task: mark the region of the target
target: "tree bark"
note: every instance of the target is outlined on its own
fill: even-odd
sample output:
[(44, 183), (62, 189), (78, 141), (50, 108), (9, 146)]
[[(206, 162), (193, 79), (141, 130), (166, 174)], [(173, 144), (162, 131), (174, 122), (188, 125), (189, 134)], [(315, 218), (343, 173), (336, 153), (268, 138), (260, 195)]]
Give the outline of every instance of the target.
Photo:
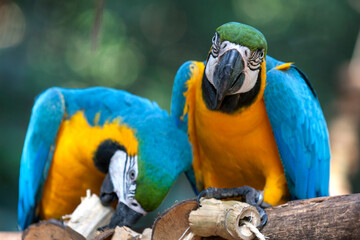
[[(317, 198), (312, 199), (292, 201), (282, 205), (276, 206), (266, 209), (269, 220), (261, 232), (270, 239), (283, 239), (287, 240), (296, 239), (360, 239), (360, 194)], [(188, 218), (191, 211), (197, 207), (195, 200), (186, 200), (175, 205), (158, 217), (153, 226), (153, 239), (157, 240), (164, 239), (170, 239), (169, 236), (173, 239), (177, 239), (189, 228), (189, 222), (184, 220), (179, 222), (179, 219)], [(211, 239), (223, 239), (218, 237), (216, 238), (212, 237)], [(201, 238), (205, 240), (211, 238)]]
[(0, 232), (0, 239), (5, 240), (21, 240), (22, 232)]
[(268, 222), (261, 232), (271, 239), (329, 239), (360, 239), (360, 194), (318, 198), (303, 200), (293, 201), (283, 205), (275, 206), (266, 210), (268, 217)]
[[(360, 239), (360, 194), (347, 195), (292, 201), (282, 205), (276, 206), (266, 209), (269, 220), (261, 232), (267, 237), (272, 240), (283, 239), (287, 240), (296, 239)], [(152, 237), (156, 240), (167, 239), (178, 239), (189, 230), (189, 223), (188, 218), (191, 211), (197, 209), (197, 204), (195, 200), (186, 200), (173, 206), (158, 217), (154, 224)], [(4, 232), (0, 234), (0, 239), (20, 239), (20, 233), (6, 233)], [(218, 237), (202, 238), (203, 239), (223, 239)], [(202, 239), (199, 237), (194, 237), (191, 239)]]

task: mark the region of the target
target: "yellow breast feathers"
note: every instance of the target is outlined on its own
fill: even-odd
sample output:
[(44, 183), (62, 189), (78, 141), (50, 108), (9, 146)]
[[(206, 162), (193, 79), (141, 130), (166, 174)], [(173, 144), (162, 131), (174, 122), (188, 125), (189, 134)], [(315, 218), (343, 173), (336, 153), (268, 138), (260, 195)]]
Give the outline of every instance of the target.
[[(128, 154), (133, 155), (137, 154), (138, 143), (135, 137), (134, 131), (127, 126), (120, 123), (120, 119), (113, 120), (112, 122), (107, 122), (102, 126), (91, 126), (87, 121), (83, 112), (78, 112), (68, 120), (64, 120), (61, 125), (56, 142), (56, 147), (46, 181), (44, 187), (43, 194), (40, 206), (40, 217), (47, 219), (51, 217), (59, 218), (64, 215), (71, 213), (80, 202), (80, 197), (85, 195), (86, 189), (91, 189), (92, 192), (99, 194), (100, 188), (105, 175), (95, 168), (93, 161), (93, 156), (101, 142), (107, 139), (111, 139), (116, 141), (123, 145), (127, 150)], [(99, 119), (99, 115), (93, 120)]]
[[(287, 194), (287, 185), (283, 169), (262, 96), (265, 88), (266, 75), (265, 70), (261, 72), (261, 90), (256, 100), (252, 105), (233, 114), (228, 114), (217, 111), (210, 111), (206, 106), (203, 100), (201, 82), (203, 78), (204, 66), (202, 62), (195, 62), (191, 67), (192, 76), (188, 83), (188, 89), (185, 94), (186, 100), (184, 114), (188, 114), (188, 129), (190, 141), (193, 145), (193, 153), (194, 155), (193, 164), (198, 190), (210, 187), (220, 187), (224, 188), (237, 187), (248, 185), (260, 190), (265, 190), (264, 196), (264, 200), (271, 204), (278, 204)], [(265, 69), (265, 60), (262, 64), (263, 69)]]

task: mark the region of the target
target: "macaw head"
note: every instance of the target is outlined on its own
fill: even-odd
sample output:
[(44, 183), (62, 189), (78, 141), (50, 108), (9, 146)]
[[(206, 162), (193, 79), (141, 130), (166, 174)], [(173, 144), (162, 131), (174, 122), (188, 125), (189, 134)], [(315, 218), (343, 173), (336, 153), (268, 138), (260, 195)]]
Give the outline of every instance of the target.
[(176, 128), (174, 121), (167, 115), (154, 115), (144, 117), (134, 128), (124, 125), (127, 129), (124, 134), (123, 140), (117, 141), (110, 139), (103, 141), (98, 148), (95, 154), (94, 161), (96, 167), (106, 175), (101, 188), (100, 199), (104, 205), (108, 205), (117, 200), (116, 210), (109, 225), (112, 229), (116, 226), (132, 226), (142, 216), (158, 207), (179, 175), (191, 167), (192, 161), (191, 148), (186, 133), (183, 132)]
[(212, 46), (206, 62), (204, 75), (202, 83), (203, 95), (204, 100), (208, 109), (229, 113), (234, 112), (240, 108), (248, 106), (255, 101), (260, 92), (261, 84), (265, 84), (265, 82), (261, 83), (261, 72), (265, 72), (265, 57), (267, 50), (267, 43), (265, 38), (261, 32), (250, 26), (243, 24), (234, 22), (230, 22), (218, 27), (212, 40)]

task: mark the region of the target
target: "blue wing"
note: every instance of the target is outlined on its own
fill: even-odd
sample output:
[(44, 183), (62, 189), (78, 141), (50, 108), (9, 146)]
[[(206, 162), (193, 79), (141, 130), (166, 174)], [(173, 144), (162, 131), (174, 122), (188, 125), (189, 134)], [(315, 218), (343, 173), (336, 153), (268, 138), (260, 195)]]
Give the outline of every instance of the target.
[(26, 136), (21, 159), (19, 185), (18, 218), (18, 222), (21, 229), (23, 229), (34, 221), (37, 204), (41, 196), (41, 192), (52, 158), (56, 136), (65, 112), (64, 100), (60, 91), (55, 89), (51, 89), (40, 95), (36, 101), (33, 108), (28, 129)]
[[(37, 207), (42, 195), (42, 190), (52, 158), (58, 131), (63, 119), (69, 118), (79, 111), (83, 111), (89, 125), (102, 125), (106, 122), (120, 117), (122, 123), (128, 124), (131, 128), (136, 129), (136, 133), (141, 135), (140, 144), (146, 143), (141, 149), (143, 155), (147, 155), (147, 162), (156, 165), (160, 165), (159, 161), (164, 158), (157, 157), (155, 153), (171, 154), (174, 158), (183, 160), (168, 162), (174, 166), (168, 173), (177, 176), (181, 170), (191, 168), (191, 154), (187, 152), (189, 148), (186, 134), (176, 129), (173, 121), (164, 110), (160, 109), (157, 104), (146, 99), (136, 96), (124, 91), (100, 87), (85, 89), (72, 89), (52, 88), (47, 90), (39, 96), (34, 105), (25, 141), (21, 160), (19, 184), (18, 221), (20, 228), (24, 229), (37, 218)], [(179, 149), (171, 148), (166, 144), (179, 147)]]
[[(188, 122), (187, 119), (187, 115), (183, 116), (185, 104), (186, 100), (184, 94), (187, 90), (187, 81), (190, 80), (192, 74), (191, 69), (194, 65), (194, 61), (186, 61), (179, 69), (175, 77), (172, 94), (171, 107), (171, 116), (175, 119), (177, 127), (187, 133)], [(193, 188), (194, 192), (197, 193), (195, 178), (195, 174), (192, 168), (186, 171), (186, 175)]]
[(63, 119), (71, 116), (80, 110), (84, 112), (88, 120), (89, 124), (94, 125), (93, 120), (96, 114), (100, 112), (100, 118), (97, 124), (103, 125), (105, 121), (121, 116), (124, 122), (129, 122), (140, 125), (143, 119), (137, 116), (147, 116), (150, 111), (153, 116), (158, 114), (158, 117), (167, 117), (167, 113), (159, 108), (156, 104), (123, 91), (98, 87), (83, 90), (75, 89), (75, 90), (56, 88), (52, 88), (47, 90), (38, 97), (33, 107), (29, 125), (25, 140), (21, 159), (19, 185), (18, 218), (19, 228), (24, 229), (38, 217), (36, 213), (37, 207), (42, 195), (42, 190), (52, 158), (55, 147), (55, 142), (59, 128)]
[(186, 101), (184, 94), (187, 90), (187, 84), (186, 86), (187, 81), (191, 78), (191, 67), (193, 63), (193, 61), (186, 61), (179, 69), (175, 77), (172, 94), (171, 107), (171, 116), (175, 118), (176, 123), (178, 127), (187, 133), (187, 115), (183, 116), (184, 109), (185, 105), (185, 99)]
[(294, 199), (302, 199), (328, 195), (329, 179), (329, 171), (330, 153), (327, 126), (319, 103), (314, 90), (306, 76), (297, 67), (292, 66), (287, 70), (278, 70), (273, 68), (283, 63), (269, 57), (267, 57), (267, 84), (265, 89), (264, 98), (269, 119), (271, 124), (285, 172), (291, 197)]

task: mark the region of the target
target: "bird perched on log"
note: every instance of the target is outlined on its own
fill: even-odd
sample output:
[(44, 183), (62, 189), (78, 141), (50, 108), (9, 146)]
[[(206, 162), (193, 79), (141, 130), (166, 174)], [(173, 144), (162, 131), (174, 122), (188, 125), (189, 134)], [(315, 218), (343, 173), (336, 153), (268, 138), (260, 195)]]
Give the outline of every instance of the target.
[(24, 229), (33, 222), (40, 219), (59, 218), (66, 214), (71, 213), (80, 202), (80, 198), (88, 189), (100, 195), (101, 202), (106, 205), (118, 200), (116, 210), (110, 222), (110, 227), (134, 224), (138, 218), (150, 211), (154, 210), (161, 202), (180, 173), (191, 167), (191, 148), (186, 134), (177, 128), (173, 119), (155, 103), (123, 91), (105, 88), (98, 87), (80, 90), (74, 90), (59, 88), (52, 88), (45, 91), (37, 98), (33, 108), (25, 141), (21, 160), (19, 186), (18, 217), (19, 226)]
[[(203, 191), (200, 195), (209, 195), (215, 197), (245, 196), (247, 202), (254, 204), (264, 202), (274, 205), (293, 199), (302, 199), (328, 195), (330, 153), (327, 126), (314, 89), (304, 73), (291, 63), (284, 63), (267, 56), (267, 43), (263, 34), (251, 26), (235, 22), (231, 22), (218, 27), (212, 40), (212, 46), (205, 62), (189, 61), (183, 64), (176, 74), (173, 90), (171, 113), (177, 120), (177, 126), (187, 132), (193, 148), (193, 174), (188, 173), (199, 191), (212, 187), (219, 188), (235, 188), (233, 189), (210, 189)], [(263, 225), (266, 220), (263, 210)], [(263, 192), (255, 192), (253, 188)]]

